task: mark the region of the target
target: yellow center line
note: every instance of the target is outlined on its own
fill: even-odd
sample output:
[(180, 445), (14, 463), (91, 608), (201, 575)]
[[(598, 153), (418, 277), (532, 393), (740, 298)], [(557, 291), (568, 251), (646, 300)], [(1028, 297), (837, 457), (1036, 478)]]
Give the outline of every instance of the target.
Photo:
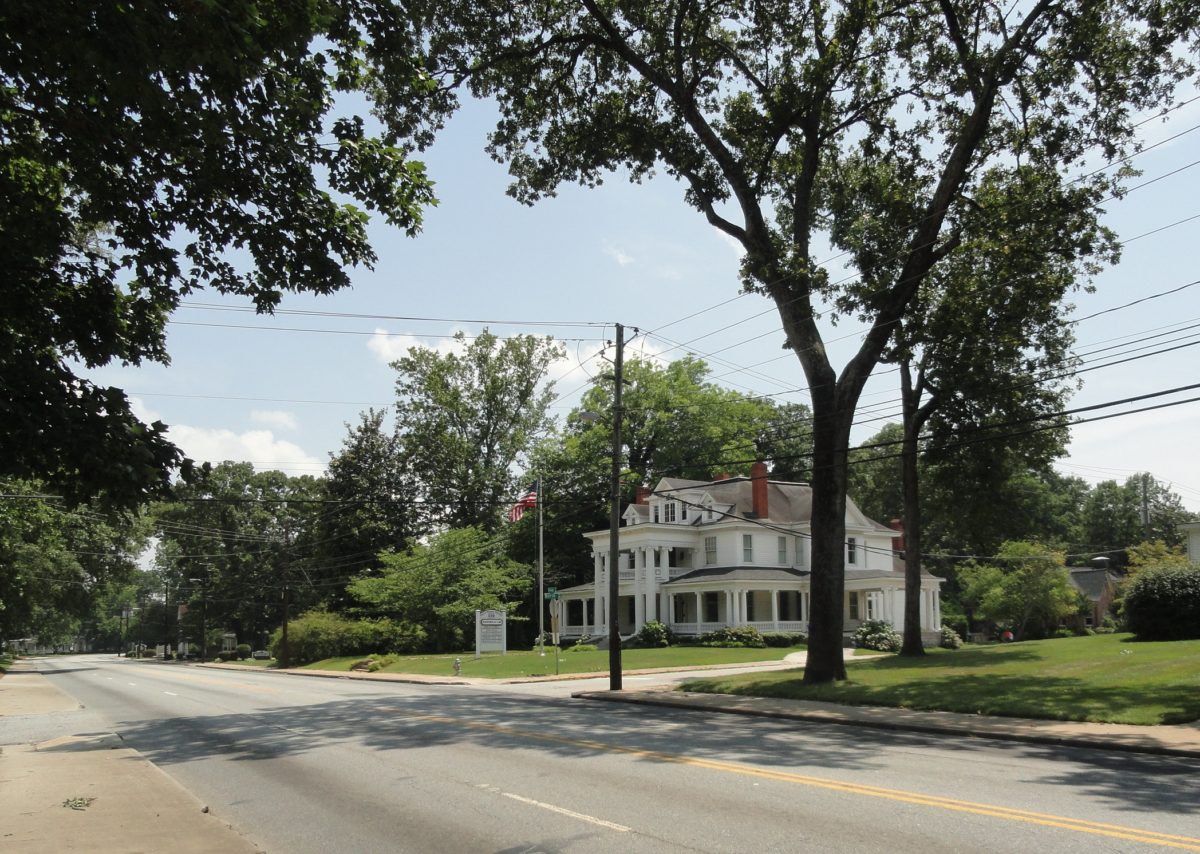
[(1200, 838), (1177, 835), (1012, 808), (842, 781), (756, 767), (738, 763), (692, 757), (528, 730), (444, 716), (414, 713), (395, 710), (397, 714), (414, 719), (601, 751), (795, 784), (972, 814), (1196, 852), (1200, 852)]

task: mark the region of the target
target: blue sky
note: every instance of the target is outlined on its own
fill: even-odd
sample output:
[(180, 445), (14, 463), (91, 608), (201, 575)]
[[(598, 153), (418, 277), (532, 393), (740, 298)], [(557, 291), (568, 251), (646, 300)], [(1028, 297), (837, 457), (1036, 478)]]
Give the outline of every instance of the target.
[[(488, 104), (470, 103), (456, 116), (424, 158), (441, 204), (427, 212), (423, 233), (412, 240), (378, 220), (370, 229), (379, 260), (374, 270), (353, 271), (354, 288), (329, 297), (285, 296), (282, 310), (500, 321), (487, 324), (498, 335), (532, 332), (564, 338), (569, 357), (556, 367), (557, 415), (565, 415), (597, 366), (595, 356), (615, 321), (655, 333), (635, 338), (630, 351), (669, 359), (688, 352), (709, 360), (717, 381), (744, 392), (806, 403), (799, 363), (780, 349), (784, 338), (771, 302), (757, 295), (738, 296), (738, 249), (683, 203), (681, 186), (663, 176), (635, 186), (614, 175), (600, 189), (563, 188), (559, 196), (527, 209), (506, 197), (507, 174), (482, 151), (493, 114)], [(243, 310), (248, 303), (203, 293), (192, 296), (174, 316), (169, 331), (170, 366), (105, 367), (91, 376), (126, 389), (142, 415), (169, 423), (172, 439), (197, 460), (239, 459), (292, 473), (320, 473), (360, 411), (392, 403), (394, 374), (387, 363), (413, 344), (445, 348), (453, 332), (478, 333), (482, 322), (425, 322), (281, 313), (271, 319)], [(1141, 183), (1178, 171), (1107, 205), (1109, 223), (1127, 243), (1121, 264), (1098, 277), (1095, 293), (1076, 296), (1077, 318), (1123, 305), (1200, 279), (1194, 259), (1200, 236), (1200, 218), (1140, 237), (1200, 212), (1200, 157), (1199, 102), (1142, 127), (1149, 144), (1183, 132), (1182, 136), (1135, 159)], [(1077, 426), (1062, 471), (1094, 482), (1147, 470), (1177, 491), (1189, 509), (1200, 512), (1199, 402)], [(1200, 285), (1080, 322), (1076, 333), (1082, 354), (1122, 345), (1084, 358), (1100, 365), (1136, 346), (1163, 349), (1200, 339), (1189, 327), (1200, 323)], [(1085, 406), (1200, 382), (1200, 349), (1184, 348), (1088, 373), (1071, 406)], [(826, 330), (832, 359), (839, 368), (858, 343), (863, 324), (845, 319)], [(861, 403), (882, 413), (895, 411), (896, 374), (876, 372)], [(1099, 413), (1104, 414), (1200, 396), (1198, 389)], [(856, 427), (855, 441), (862, 441), (885, 422), (876, 421)], [(533, 326), (529, 321), (567, 321), (593, 325)]]

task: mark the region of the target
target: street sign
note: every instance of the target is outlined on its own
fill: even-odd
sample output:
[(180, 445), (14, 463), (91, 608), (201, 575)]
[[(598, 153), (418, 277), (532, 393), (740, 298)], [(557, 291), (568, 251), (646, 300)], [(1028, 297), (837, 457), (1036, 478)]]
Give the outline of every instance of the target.
[(556, 587), (547, 587), (545, 594), (545, 599), (549, 601), (557, 601), (560, 597)]

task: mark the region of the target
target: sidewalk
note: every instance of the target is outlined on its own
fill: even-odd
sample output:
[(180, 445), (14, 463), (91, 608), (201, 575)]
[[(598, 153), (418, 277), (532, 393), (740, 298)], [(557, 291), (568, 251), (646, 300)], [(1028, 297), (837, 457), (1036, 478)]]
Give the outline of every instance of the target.
[[(215, 816), (200, 801), (136, 751), (125, 747), (119, 736), (108, 732), (59, 737), (36, 744), (3, 744), (0, 753), (0, 848), (31, 854), (56, 854), (63, 851), (114, 852), (172, 851), (188, 854), (219, 851), (241, 854), (260, 850)], [(19, 661), (0, 681), (0, 723), (7, 717), (72, 711), (80, 705), (51, 684), (32, 667)]]

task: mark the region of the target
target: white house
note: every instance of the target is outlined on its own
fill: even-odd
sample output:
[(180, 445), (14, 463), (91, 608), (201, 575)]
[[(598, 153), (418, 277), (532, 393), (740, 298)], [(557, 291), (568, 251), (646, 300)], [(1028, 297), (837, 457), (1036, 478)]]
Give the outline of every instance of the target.
[[(750, 477), (734, 477), (709, 482), (663, 478), (652, 491), (643, 488), (621, 516), (618, 617), (621, 635), (633, 635), (649, 620), (659, 620), (681, 635), (697, 635), (727, 626), (753, 626), (764, 632), (808, 632), (812, 489), (807, 484), (770, 480), (764, 463), (756, 463)], [(852, 502), (847, 500), (844, 623), (849, 634), (865, 619), (882, 619), (903, 628), (904, 572), (895, 550), (899, 532), (868, 519)], [(592, 542), (593, 582), (561, 590), (561, 632), (569, 637), (606, 635), (609, 621), (609, 531), (585, 533)], [(923, 573), (921, 588), (921, 624), (928, 641), (935, 642), (940, 631), (940, 578)]]

